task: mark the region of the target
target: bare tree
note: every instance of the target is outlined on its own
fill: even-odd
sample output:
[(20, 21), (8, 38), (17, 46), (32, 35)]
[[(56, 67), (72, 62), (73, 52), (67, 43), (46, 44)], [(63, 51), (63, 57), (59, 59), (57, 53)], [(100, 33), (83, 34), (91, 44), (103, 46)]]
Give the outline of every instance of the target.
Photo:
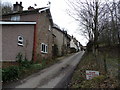
[(103, 43), (110, 46), (111, 45), (119, 44), (120, 43), (119, 40), (119, 34), (120, 36), (119, 31), (119, 15), (118, 10), (119, 12), (118, 5), (119, 5), (117, 1), (116, 3), (115, 0), (111, 1), (113, 2), (109, 2), (107, 1), (104, 8), (105, 13), (105, 17), (104, 15), (103, 18), (102, 23), (100, 28), (103, 30), (100, 32), (99, 38), (100, 36), (99, 42), (103, 41), (101, 42)]
[(0, 13), (5, 14), (11, 13), (13, 10), (12, 11), (12, 7), (11, 3), (7, 2), (1, 3), (0, 1), (0, 6), (1, 10)]
[(79, 0), (77, 0), (73, 2), (69, 0), (66, 1), (70, 7), (69, 11), (68, 9), (67, 11), (70, 16), (71, 16), (82, 25), (84, 29), (82, 31), (83, 33), (88, 35), (89, 39), (89, 41), (93, 42), (93, 51), (95, 54), (98, 46), (98, 44), (99, 34), (101, 33), (103, 29), (101, 28), (103, 28), (101, 24), (103, 24), (102, 22), (103, 18), (105, 15), (105, 11), (104, 9), (105, 5), (98, 0), (90, 0), (92, 1), (87, 0), (84, 2), (83, 2)]
[[(81, 1), (83, 0), (75, 0), (74, 2), (70, 0), (65, 1), (67, 2), (70, 8), (71, 9), (67, 10), (67, 13), (77, 21), (78, 21), (79, 25), (82, 26), (83, 30), (79, 29), (83, 32), (83, 34), (88, 36), (89, 42), (87, 46), (91, 45), (92, 47), (93, 45), (93, 50), (92, 48), (98, 67), (98, 69), (100, 69), (99, 64), (102, 64), (100, 59), (97, 57), (99, 57), (97, 47), (98, 49), (98, 45), (110, 45), (117, 45), (117, 43), (119, 47), (118, 50), (118, 59), (120, 56), (119, 57), (120, 49), (120, 0), (118, 1), (115, 0), (111, 1), (106, 0), (106, 2), (101, 2), (98, 0), (87, 0), (83, 2)], [(104, 56), (103, 61), (104, 59), (104, 63), (105, 71), (107, 71), (106, 63), (106, 59), (107, 53), (106, 53), (102, 56)], [(118, 60), (118, 64), (120, 64), (120, 60)], [(120, 72), (119, 74), (119, 80), (120, 78)], [(91, 48), (90, 46), (89, 48)]]
[(104, 32), (109, 31), (109, 22), (108, 24), (109, 20), (109, 17), (106, 16), (109, 15), (109, 11), (105, 8), (107, 8), (106, 4), (101, 2), (98, 0), (90, 0), (92, 1), (87, 0), (84, 2), (79, 1), (81, 0), (76, 0), (76, 2), (71, 2), (73, 1), (68, 0), (68, 2), (67, 2), (70, 7), (70, 8), (71, 9), (67, 10), (68, 14), (74, 18), (84, 29), (82, 30), (83, 34), (87, 34), (89, 38), (89, 43), (87, 45), (88, 49), (92, 50), (91, 49), (92, 47), (93, 54), (95, 58), (98, 68), (99, 70), (100, 68), (101, 63), (102, 65), (101, 61), (98, 56), (98, 49), (100, 41), (102, 41), (104, 35), (104, 39), (103, 42), (107, 41), (106, 34), (109, 38), (109, 34)]
[(79, 30), (82, 31), (83, 35), (86, 35), (84, 36), (88, 37), (89, 41), (91, 41), (95, 44), (92, 45), (94, 46), (93, 51), (98, 47), (98, 45), (102, 44), (107, 45), (111, 45), (120, 44), (120, 28), (119, 24), (120, 20), (120, 1), (112, 0), (114, 1), (108, 1), (108, 0), (105, 2), (100, 2), (100, 0), (87, 0), (83, 2), (82, 0), (77, 0), (73, 2), (73, 0), (69, 0), (65, 1), (67, 2), (70, 8), (70, 9), (67, 10), (67, 13), (77, 21), (82, 29)]

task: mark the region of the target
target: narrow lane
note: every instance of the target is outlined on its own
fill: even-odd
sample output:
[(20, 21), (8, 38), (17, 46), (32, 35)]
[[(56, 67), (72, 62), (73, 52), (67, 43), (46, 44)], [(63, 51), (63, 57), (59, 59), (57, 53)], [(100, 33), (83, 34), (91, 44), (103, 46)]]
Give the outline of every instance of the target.
[(68, 74), (72, 73), (76, 66), (79, 62), (81, 58), (84, 53), (85, 52), (77, 52), (79, 53), (75, 53), (74, 55), (67, 57), (59, 62), (55, 64), (50, 67), (40, 71), (40, 72), (34, 74), (20, 81), (19, 82), (4, 86), (2, 87), (9, 88), (34, 88), (34, 90), (38, 88), (53, 88), (57, 87), (55, 88), (61, 87), (64, 81), (68, 76)]

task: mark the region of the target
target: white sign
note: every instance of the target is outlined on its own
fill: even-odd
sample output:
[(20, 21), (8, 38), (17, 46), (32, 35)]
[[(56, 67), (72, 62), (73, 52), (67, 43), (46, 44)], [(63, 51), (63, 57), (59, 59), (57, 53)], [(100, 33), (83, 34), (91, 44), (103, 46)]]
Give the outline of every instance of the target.
[(93, 78), (94, 77), (99, 76), (99, 72), (97, 71), (86, 70), (86, 79), (88, 80)]

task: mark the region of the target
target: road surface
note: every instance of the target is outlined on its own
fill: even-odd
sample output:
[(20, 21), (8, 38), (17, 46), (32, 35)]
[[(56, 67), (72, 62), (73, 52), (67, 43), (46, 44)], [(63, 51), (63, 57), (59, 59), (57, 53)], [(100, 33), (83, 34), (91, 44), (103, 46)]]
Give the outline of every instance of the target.
[(68, 80), (70, 76), (73, 72), (75, 68), (79, 62), (81, 58), (84, 53), (85, 52), (79, 52), (77, 53), (76, 53), (70, 56), (65, 58), (62, 60), (61, 60), (57, 63), (53, 65), (48, 68), (44, 69), (39, 72), (32, 75), (24, 79), (19, 81), (19, 82), (12, 83), (8, 85), (4, 85), (3, 88), (12, 88), (12, 90), (14, 90), (16, 88), (33, 88), (35, 90), (38, 88), (63, 88)]

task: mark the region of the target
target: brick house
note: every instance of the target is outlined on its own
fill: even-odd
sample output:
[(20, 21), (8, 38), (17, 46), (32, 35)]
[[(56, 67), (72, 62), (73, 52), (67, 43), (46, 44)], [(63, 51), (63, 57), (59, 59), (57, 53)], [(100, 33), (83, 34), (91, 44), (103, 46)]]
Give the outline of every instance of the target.
[[(23, 11), (22, 1), (21, 3), (20, 1), (20, 5), (17, 1), (13, 8), (14, 12), (13, 13), (5, 14), (7, 15), (2, 15), (2, 21), (6, 21), (21, 22), (36, 22), (35, 26), (33, 27), (35, 28), (29, 28), (34, 30), (35, 31), (30, 33), (34, 34), (34, 37), (30, 35), (31, 36), (27, 35), (27, 37), (33, 37), (34, 44), (33, 47), (33, 57), (34, 61), (39, 60), (45, 59), (50, 58), (48, 59), (52, 58), (53, 54), (52, 51), (53, 53), (52, 49), (54, 45), (55, 36), (52, 33), (52, 28), (51, 28), (53, 23), (50, 11), (51, 10), (47, 7), (40, 8), (34, 9), (33, 7), (29, 7), (28, 10)], [(24, 28), (25, 30), (23, 31), (27, 31), (30, 29), (28, 28), (27, 28), (22, 25), (21, 28), (25, 27)], [(13, 29), (12, 27), (11, 25), (11, 29)], [(32, 38), (31, 41), (32, 43)], [(4, 31), (4, 28), (3, 29)], [(24, 46), (23, 47), (24, 49)]]
[(69, 53), (70, 45), (70, 38), (67, 33), (66, 31), (62, 31), (55, 23), (53, 26), (53, 33), (56, 37), (56, 44), (58, 48), (58, 56), (61, 56), (66, 54)]

